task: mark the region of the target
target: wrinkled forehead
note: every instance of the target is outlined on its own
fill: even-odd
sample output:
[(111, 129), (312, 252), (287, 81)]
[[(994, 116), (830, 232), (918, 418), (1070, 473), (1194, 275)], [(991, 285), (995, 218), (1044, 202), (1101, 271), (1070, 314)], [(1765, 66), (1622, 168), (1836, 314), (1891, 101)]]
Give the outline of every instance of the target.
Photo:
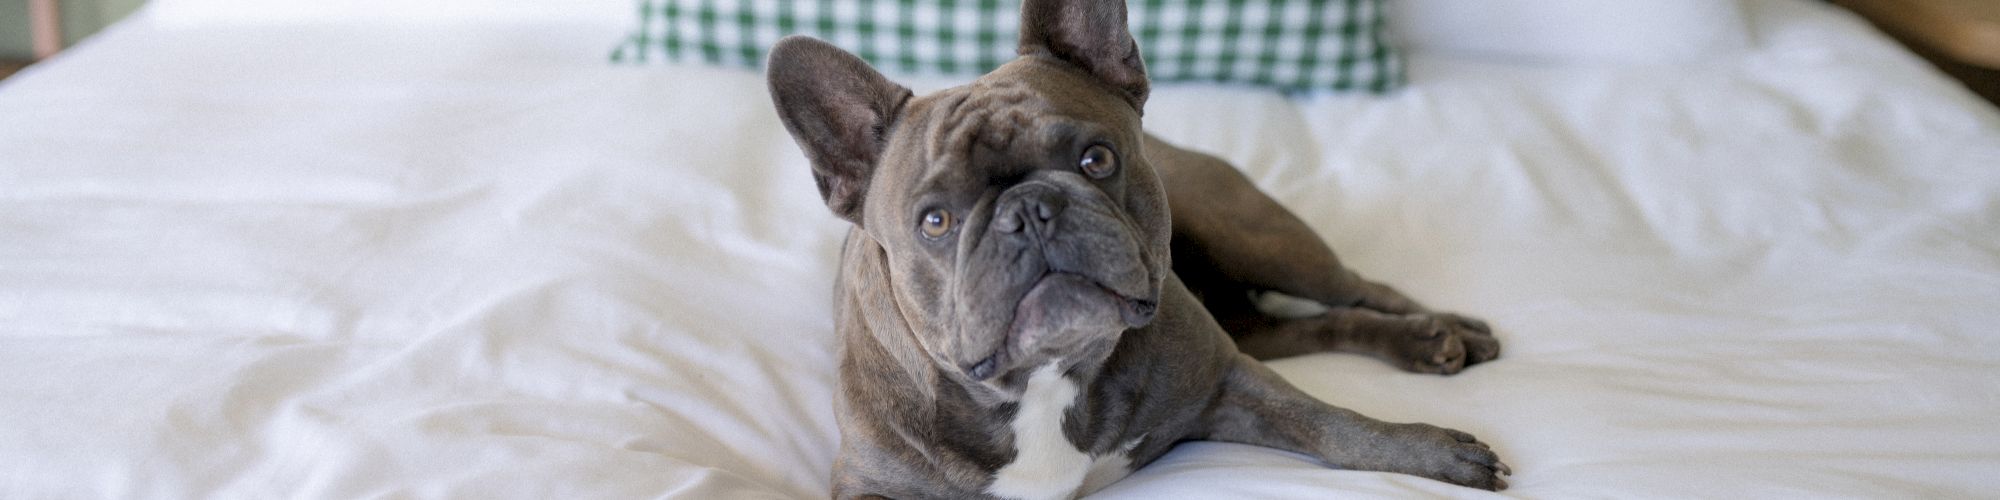
[(1136, 129), (1139, 113), (1111, 87), (1097, 80), (1081, 69), (1045, 56), (1030, 56), (1015, 59), (975, 81), (973, 85), (995, 85), (1013, 83), (1023, 83), (1040, 95), (1054, 110), (1063, 114), (1089, 120), (1111, 123)]
[(911, 101), (897, 135), (899, 144), (890, 145), (896, 154), (915, 156), (901, 163), (933, 174), (937, 168), (980, 163), (1003, 169), (1008, 160), (1024, 160), (1021, 165), (1033, 164), (1033, 158), (1004, 158), (1009, 155), (1031, 154), (1069, 144), (1081, 138), (1096, 137), (1119, 144), (1138, 141), (1138, 113), (1110, 89), (1076, 68), (1045, 58), (1023, 56), (968, 84), (940, 91)]

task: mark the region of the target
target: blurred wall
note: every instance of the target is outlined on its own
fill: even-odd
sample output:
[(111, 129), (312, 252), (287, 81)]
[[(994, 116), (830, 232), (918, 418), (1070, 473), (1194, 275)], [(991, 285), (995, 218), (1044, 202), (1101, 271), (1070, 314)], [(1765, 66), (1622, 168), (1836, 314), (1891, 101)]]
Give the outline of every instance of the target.
[[(63, 33), (66, 46), (79, 40), (126, 16), (144, 4), (145, 0), (58, 0), (58, 4), (63, 20)], [(33, 55), (28, 9), (26, 0), (0, 0), (0, 59), (30, 59)]]

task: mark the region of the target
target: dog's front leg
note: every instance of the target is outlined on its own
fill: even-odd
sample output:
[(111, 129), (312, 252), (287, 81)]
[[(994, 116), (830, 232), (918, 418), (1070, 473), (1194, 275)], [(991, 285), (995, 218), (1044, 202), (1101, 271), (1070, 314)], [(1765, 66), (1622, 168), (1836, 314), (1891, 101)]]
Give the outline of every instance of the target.
[(1271, 447), (1307, 454), (1339, 468), (1403, 473), (1481, 489), (1500, 490), (1508, 485), (1500, 476), (1512, 472), (1488, 446), (1465, 432), (1420, 423), (1400, 424), (1381, 421), (1319, 401), (1290, 385), (1267, 367), (1248, 356), (1239, 354), (1206, 418), (1206, 439)]

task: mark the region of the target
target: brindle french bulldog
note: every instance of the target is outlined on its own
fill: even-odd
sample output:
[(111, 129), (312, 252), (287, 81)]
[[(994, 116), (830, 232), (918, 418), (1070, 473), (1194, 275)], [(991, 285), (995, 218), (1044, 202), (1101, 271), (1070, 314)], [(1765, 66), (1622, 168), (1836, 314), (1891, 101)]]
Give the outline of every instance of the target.
[[(1121, 1), (1027, 0), (1023, 6), (1018, 58), (969, 84), (918, 98), (835, 46), (806, 37), (787, 37), (773, 49), (768, 63), (770, 91), (784, 124), (810, 160), (813, 177), (829, 209), (851, 223), (835, 293), (837, 329), (842, 341), (837, 418), (844, 437), (834, 473), (834, 497), (955, 498), (1058, 498), (1086, 493), (1156, 459), (1182, 440), (1215, 440), (1259, 445), (1307, 454), (1336, 467), (1410, 474), (1492, 491), (1506, 487), (1508, 469), (1488, 446), (1464, 432), (1423, 424), (1386, 423), (1312, 399), (1256, 360), (1331, 350), (1372, 354), (1409, 371), (1448, 374), (1497, 357), (1500, 346), (1484, 322), (1430, 310), (1398, 292), (1349, 271), (1308, 227), (1220, 159), (1174, 147), (1141, 131), (1141, 116), (1150, 86)], [(1281, 319), (1258, 311), (1251, 295), (1273, 291), (1325, 304), (1323, 315)]]

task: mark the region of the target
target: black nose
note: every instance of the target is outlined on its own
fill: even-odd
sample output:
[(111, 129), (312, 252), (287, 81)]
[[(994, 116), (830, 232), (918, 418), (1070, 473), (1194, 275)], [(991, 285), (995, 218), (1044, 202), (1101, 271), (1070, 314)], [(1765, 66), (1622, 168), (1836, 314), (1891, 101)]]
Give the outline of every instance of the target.
[(1038, 234), (1043, 234), (1049, 224), (1066, 208), (1067, 202), (1058, 191), (1050, 188), (1033, 187), (1009, 201), (1010, 206), (1003, 206), (994, 223), (996, 229), (1006, 233), (1014, 233), (1026, 230)]

